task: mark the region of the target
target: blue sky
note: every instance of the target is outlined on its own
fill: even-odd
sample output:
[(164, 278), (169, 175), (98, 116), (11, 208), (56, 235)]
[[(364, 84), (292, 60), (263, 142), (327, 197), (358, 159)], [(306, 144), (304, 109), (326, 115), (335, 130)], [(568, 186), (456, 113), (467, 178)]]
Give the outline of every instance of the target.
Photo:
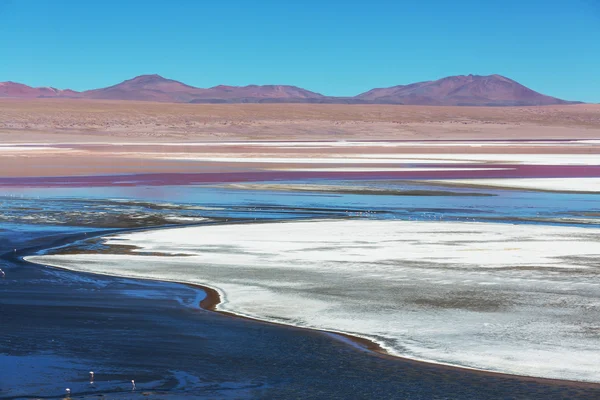
[(111, 85), (140, 74), (155, 73), (196, 86), (263, 84), (292, 84), (329, 95), (354, 95), (375, 87), (384, 87), (468, 73), (484, 75), (496, 73), (509, 77), (543, 93), (571, 100), (600, 102), (600, 0), (454, 0), (369, 0), (261, 0), (173, 0), (169, 1), (105, 0), (0, 0), (0, 81), (11, 80), (35, 86), (51, 86), (81, 90)]

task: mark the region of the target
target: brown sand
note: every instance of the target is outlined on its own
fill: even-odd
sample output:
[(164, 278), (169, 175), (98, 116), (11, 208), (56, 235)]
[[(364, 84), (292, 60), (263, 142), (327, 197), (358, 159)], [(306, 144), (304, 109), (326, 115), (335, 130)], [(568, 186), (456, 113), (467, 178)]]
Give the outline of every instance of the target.
[[(456, 146), (447, 147), (431, 146), (336, 148), (312, 149), (218, 145), (224, 141), (268, 140), (272, 141), (401, 140), (455, 140), (600, 139), (600, 105), (585, 105), (526, 107), (446, 107), (367, 105), (257, 104), (198, 105), (142, 102), (96, 101), (49, 99), (24, 100), (0, 99), (0, 144), (33, 143), (62, 144), (59, 148), (25, 151), (9, 151), (0, 149), (0, 177), (78, 176), (110, 174), (228, 172), (282, 168), (277, 164), (236, 163), (165, 159), (193, 155), (217, 157), (278, 157), (328, 157), (332, 155), (407, 153), (572, 153), (600, 154), (600, 146), (536, 146), (513, 143), (507, 146), (482, 147)], [(186, 142), (213, 142), (213, 146), (186, 146)], [(164, 143), (181, 143), (180, 146), (163, 146)]]
[(164, 103), (50, 99), (20, 100), (0, 98), (0, 143), (19, 141), (44, 142), (79, 142), (100, 141), (107, 142), (126, 141), (132, 138), (142, 138), (147, 142), (159, 142), (166, 139), (183, 141), (204, 140), (216, 141), (227, 140), (272, 140), (393, 139), (397, 140), (418, 139), (479, 139), (600, 138), (600, 105), (582, 105), (527, 107), (450, 107), (371, 105), (261, 104), (230, 104), (222, 105), (200, 104), (168, 104)]

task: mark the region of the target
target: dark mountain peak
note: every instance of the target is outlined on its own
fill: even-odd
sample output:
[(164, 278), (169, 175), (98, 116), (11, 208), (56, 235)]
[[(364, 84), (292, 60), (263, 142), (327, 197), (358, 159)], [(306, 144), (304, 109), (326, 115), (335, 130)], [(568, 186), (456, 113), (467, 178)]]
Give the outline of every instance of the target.
[(140, 75), (125, 81), (124, 82), (148, 83), (167, 82), (172, 81), (172, 80), (165, 78), (160, 75), (156, 74), (146, 74), (144, 75)]
[(503, 78), (499, 75), (483, 75), (470, 74), (466, 75), (454, 75), (441, 78), (437, 80), (431, 81), (428, 82), (444, 81), (448, 81), (450, 80), (457, 81), (461, 81), (465, 82), (470, 81), (475, 81), (484, 79), (488, 78), (494, 78), (496, 77)]
[[(439, 79), (438, 81), (444, 81), (449, 80), (447, 81), (469, 82), (496, 81), (516, 83), (516, 82), (508, 78), (498, 74), (484, 75), (480, 75), (471, 74), (467, 75), (463, 75), (451, 76)], [(435, 80), (431, 82), (436, 82)]]
[(134, 87), (141, 86), (147, 86), (169, 84), (173, 84), (180, 85), (191, 88), (192, 86), (187, 85), (175, 80), (169, 79), (157, 74), (149, 74), (145, 75), (142, 75), (126, 80), (115, 86), (124, 85), (129, 85)]
[(222, 90), (231, 90), (237, 88), (236, 86), (224, 85), (219, 85), (212, 87), (209, 89)]
[(265, 85), (250, 85), (250, 87), (258, 88), (259, 87), (266, 89), (280, 89), (291, 88), (295, 88), (297, 87), (286, 85), (282, 85), (269, 84)]

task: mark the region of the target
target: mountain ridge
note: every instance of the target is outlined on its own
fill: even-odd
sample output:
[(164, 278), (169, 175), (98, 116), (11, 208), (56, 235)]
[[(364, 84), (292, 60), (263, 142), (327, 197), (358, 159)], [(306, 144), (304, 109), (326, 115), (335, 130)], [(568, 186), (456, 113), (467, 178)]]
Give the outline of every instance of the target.
[(521, 106), (567, 104), (575, 104), (581, 102), (568, 101), (545, 95), (528, 88), (509, 78), (496, 74), (484, 76), (476, 75), (461, 75), (445, 77), (437, 80), (419, 82), (382, 88), (375, 88), (352, 97), (328, 96), (291, 85), (253, 85), (239, 86), (219, 85), (208, 88), (199, 88), (155, 74), (148, 74), (138, 76), (108, 87), (77, 92), (69, 89), (61, 90), (51, 87), (32, 87), (12, 81), (0, 82), (0, 98), (63, 98), (148, 101), (183, 103), (319, 103), (342, 104), (381, 104), (449, 106)]

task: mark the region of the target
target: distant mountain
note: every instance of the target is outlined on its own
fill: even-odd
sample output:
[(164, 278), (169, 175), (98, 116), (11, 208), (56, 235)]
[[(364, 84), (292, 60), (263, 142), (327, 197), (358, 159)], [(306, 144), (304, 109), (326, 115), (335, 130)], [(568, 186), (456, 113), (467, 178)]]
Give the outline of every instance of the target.
[(511, 106), (565, 104), (574, 103), (541, 94), (501, 75), (479, 76), (475, 75), (447, 77), (439, 80), (422, 82), (385, 88), (373, 89), (354, 97), (332, 97), (293, 86), (283, 85), (216, 86), (209, 88), (198, 88), (154, 74), (139, 76), (109, 87), (80, 92), (44, 87), (36, 88), (13, 82), (0, 82), (0, 97), (27, 98), (73, 98), (150, 101), (184, 103), (295, 103), (384, 104), (476, 106)]
[(191, 102), (195, 103), (216, 102), (229, 102), (233, 103), (250, 102), (305, 102), (321, 100), (327, 98), (324, 95), (306, 90), (298, 87), (285, 85), (264, 85), (232, 86), (220, 85), (208, 89), (204, 89), (204, 92), (198, 95)]
[(301, 102), (307, 99), (315, 99), (324, 98), (325, 96), (293, 86), (273, 85), (267, 85), (263, 86), (253, 85), (241, 87), (221, 85), (206, 89), (193, 87), (174, 80), (167, 79), (157, 75), (142, 75), (107, 88), (86, 91), (82, 93), (83, 97), (95, 99), (130, 100), (158, 101), (167, 102), (222, 103), (261, 102), (265, 101), (280, 102)]
[(544, 95), (534, 91), (508, 78), (498, 75), (482, 76), (474, 75), (448, 77), (434, 81), (429, 81), (378, 89), (373, 89), (355, 97), (372, 103), (395, 104), (428, 105), (473, 106), (516, 106), (566, 104), (573, 103), (567, 101)]
[(196, 88), (171, 79), (167, 79), (155, 74), (156, 75), (143, 75), (130, 79), (109, 87), (81, 92), (84, 98), (95, 99), (122, 100), (155, 101), (164, 102), (188, 102), (204, 91), (205, 89)]
[(50, 87), (31, 87), (23, 84), (7, 81), (9, 82), (0, 82), (0, 97), (30, 98), (60, 97), (76, 97), (80, 94), (71, 90), (61, 90)]

